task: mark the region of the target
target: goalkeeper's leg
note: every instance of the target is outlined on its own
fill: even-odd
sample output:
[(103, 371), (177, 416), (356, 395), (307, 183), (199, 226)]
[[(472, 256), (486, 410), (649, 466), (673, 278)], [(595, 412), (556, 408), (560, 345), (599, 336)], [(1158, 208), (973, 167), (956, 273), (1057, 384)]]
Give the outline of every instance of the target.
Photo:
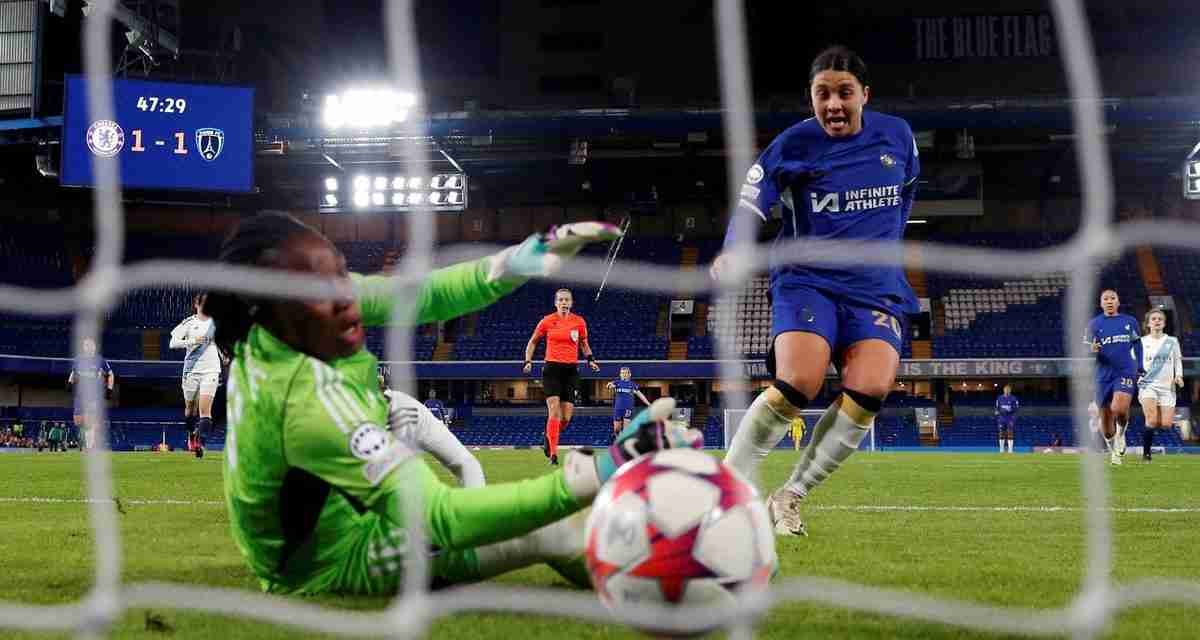
[(590, 507), (519, 538), (475, 549), (476, 561), (476, 571), (471, 581), (487, 579), (514, 570), (542, 563), (547, 564), (565, 578), (577, 586), (590, 588), (590, 580), (584, 563), (585, 529)]

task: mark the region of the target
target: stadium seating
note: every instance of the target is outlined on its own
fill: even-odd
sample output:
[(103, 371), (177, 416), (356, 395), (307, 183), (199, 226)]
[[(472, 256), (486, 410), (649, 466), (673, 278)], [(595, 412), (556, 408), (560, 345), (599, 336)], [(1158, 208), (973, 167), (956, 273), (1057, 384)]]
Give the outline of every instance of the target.
[[(574, 310), (588, 322), (589, 341), (597, 358), (604, 360), (643, 360), (666, 359), (667, 339), (656, 335), (656, 325), (660, 309), (668, 299), (622, 290), (606, 289), (597, 303), (595, 288), (573, 287)], [(553, 311), (553, 298), (557, 286), (543, 283), (529, 283), (513, 293), (504, 302), (481, 310), (475, 335), (459, 337), (455, 344), (454, 359), (463, 361), (482, 360), (522, 360), (528, 339), (540, 319)], [(545, 340), (540, 343), (534, 358), (543, 358)]]
[[(1061, 415), (1027, 415), (1019, 418), (1014, 434), (1014, 446), (1019, 447), (1049, 446), (1055, 435), (1060, 437), (1064, 446), (1075, 446), (1076, 442), (1074, 421), (1062, 406)], [(940, 446), (998, 448), (996, 419), (990, 415), (957, 416), (951, 426), (940, 429)], [(1165, 446), (1168, 450), (1178, 449), (1184, 444), (1177, 428), (1159, 431), (1156, 435), (1155, 446)], [(1134, 416), (1126, 435), (1127, 445), (1140, 446), (1145, 421), (1139, 416)]]
[[(1175, 296), (1176, 305), (1191, 317), (1194, 327), (1200, 317), (1200, 262), (1196, 258), (1195, 252), (1173, 249), (1156, 248), (1154, 252), (1162, 272), (1163, 281), (1169, 293)], [(1179, 332), (1181, 347), (1185, 356), (1192, 356), (1200, 352), (1200, 333), (1194, 330), (1190, 332)]]
[[(545, 415), (476, 415), (464, 426), (455, 425), (453, 432), (466, 446), (501, 446), (540, 447), (546, 423)], [(577, 415), (560, 435), (560, 444), (570, 446), (604, 446), (608, 444), (612, 429), (612, 422), (610, 416), (598, 415), (581, 416)]]
[[(877, 449), (892, 447), (915, 447), (920, 446), (918, 430), (914, 420), (906, 417), (882, 416), (876, 419), (875, 428), (875, 441)], [(724, 418), (722, 412), (710, 414), (704, 430), (704, 442), (706, 448), (722, 448), (724, 443)], [(794, 445), (789, 434), (776, 447), (791, 449)], [(870, 441), (869, 437), (859, 448), (869, 448)]]

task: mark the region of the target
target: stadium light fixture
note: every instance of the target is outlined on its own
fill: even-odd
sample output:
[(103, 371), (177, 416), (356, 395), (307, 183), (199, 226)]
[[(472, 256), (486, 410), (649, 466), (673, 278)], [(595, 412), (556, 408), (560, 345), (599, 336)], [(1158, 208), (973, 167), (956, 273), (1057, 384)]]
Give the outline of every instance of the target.
[(1185, 199), (1194, 200), (1200, 200), (1200, 142), (1193, 149), (1186, 159), (1182, 174), (1183, 180), (1183, 195)]
[(466, 209), (468, 183), (464, 173), (440, 173), (429, 175), (399, 175), (359, 174), (350, 179), (338, 179), (334, 177), (322, 177), (315, 190), (318, 209), (320, 213), (338, 213), (350, 210), (360, 212), (403, 212), (425, 207), (433, 211), (448, 212), (459, 212)]
[(334, 129), (345, 127), (360, 129), (385, 127), (406, 120), (418, 101), (415, 93), (388, 89), (356, 89), (337, 94), (326, 95), (323, 117), (325, 125)]

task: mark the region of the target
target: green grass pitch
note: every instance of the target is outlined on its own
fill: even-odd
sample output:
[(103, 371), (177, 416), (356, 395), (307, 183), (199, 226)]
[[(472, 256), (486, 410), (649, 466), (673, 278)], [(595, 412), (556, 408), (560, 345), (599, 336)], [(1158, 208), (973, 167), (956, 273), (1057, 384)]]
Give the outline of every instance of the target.
[[(810, 498), (806, 513), (811, 535), (804, 540), (778, 540), (783, 576), (815, 575), (993, 605), (1036, 608), (1059, 607), (1070, 601), (1082, 576), (1084, 532), (1078, 456), (1024, 454), (859, 453)], [(256, 585), (230, 538), (222, 500), (220, 455), (199, 460), (179, 454), (121, 454), (113, 457), (116, 493), (122, 500), (123, 581), (157, 581), (253, 589)], [(61, 604), (81, 598), (89, 590), (94, 557), (79, 454), (0, 454), (0, 602)], [(1200, 457), (1160, 455), (1150, 466), (1131, 459), (1122, 467), (1110, 469), (1115, 547), (1114, 579), (1120, 582), (1155, 576), (1200, 580), (1200, 554), (1195, 553), (1200, 524)], [(979, 638), (1000, 637), (957, 628), (795, 602), (776, 609), (757, 630), (763, 638)], [(304, 630), (170, 610), (130, 610), (113, 630), (113, 638), (275, 638), (293, 640), (317, 636)], [(434, 627), (432, 637), (514, 639), (639, 637), (635, 632), (616, 626), (581, 624), (551, 616), (535, 617), (486, 614), (441, 619)], [(1160, 605), (1122, 613), (1106, 637), (1162, 639), (1195, 637), (1196, 608)], [(540, 450), (478, 452), (490, 483), (518, 479), (546, 471)], [(534, 568), (502, 577), (503, 583), (568, 588), (550, 569)], [(763, 477), (773, 486), (785, 478), (797, 454), (780, 450), (764, 464)], [(377, 610), (387, 603), (381, 599), (330, 597), (315, 600), (334, 607)], [(0, 638), (67, 638), (68, 634), (29, 634), (0, 629)], [(1173, 512), (1134, 511), (1143, 508), (1181, 509)], [(862, 506), (896, 507), (892, 510), (865, 510)], [(147, 625), (148, 613), (163, 625)]]

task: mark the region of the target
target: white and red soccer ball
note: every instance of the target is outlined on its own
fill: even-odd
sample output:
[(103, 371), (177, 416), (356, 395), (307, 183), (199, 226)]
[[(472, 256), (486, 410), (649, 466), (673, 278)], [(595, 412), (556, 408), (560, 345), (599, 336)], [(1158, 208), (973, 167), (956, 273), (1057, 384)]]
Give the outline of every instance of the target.
[(626, 604), (706, 605), (734, 603), (737, 590), (764, 590), (778, 565), (773, 532), (767, 511), (752, 485), (728, 467), (703, 452), (689, 449), (672, 449), (645, 455), (626, 464), (606, 483), (594, 503), (586, 531), (586, 563), (598, 596), (614, 612)]

